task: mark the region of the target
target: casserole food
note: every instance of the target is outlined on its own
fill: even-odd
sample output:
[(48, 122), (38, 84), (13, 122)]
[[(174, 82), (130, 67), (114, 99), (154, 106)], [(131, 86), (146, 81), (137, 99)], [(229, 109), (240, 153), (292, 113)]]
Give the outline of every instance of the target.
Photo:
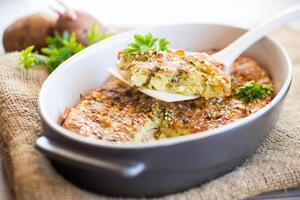
[(231, 91), (230, 78), (224, 71), (224, 65), (212, 59), (205, 53), (191, 52), (180, 49), (169, 49), (166, 51), (161, 51), (161, 50), (141, 55), (135, 54), (131, 55), (124, 52), (124, 50), (119, 53), (119, 62), (118, 67), (122, 75), (130, 82), (132, 86), (143, 87), (155, 90), (186, 95), (195, 95), (203, 97), (207, 99), (214, 97), (218, 97), (222, 98), (230, 95)]
[[(98, 90), (89, 92), (87, 96), (83, 97), (75, 107), (66, 109), (61, 121), (62, 126), (74, 132), (87, 137), (91, 137), (103, 140), (121, 142), (144, 142), (195, 133), (218, 127), (249, 115), (255, 112), (271, 101), (272, 97), (272, 83), (268, 73), (259, 64), (249, 57), (241, 56), (234, 64), (231, 75), (233, 90), (239, 90), (238, 88), (253, 84), (263, 87), (270, 87), (269, 93), (254, 101), (250, 102), (243, 102), (237, 95), (228, 97), (226, 99), (216, 98), (200, 98), (188, 101), (172, 103), (163, 102), (147, 96), (116, 79), (112, 78), (104, 83)], [(189, 73), (197, 78), (198, 74)], [(171, 67), (176, 68), (172, 65), (168, 64), (169, 69)], [(199, 80), (194, 80), (196, 85)], [(193, 77), (188, 78), (193, 79)]]
[(144, 34), (150, 32), (154, 35), (167, 38), (171, 43), (171, 48), (182, 48), (192, 51), (200, 52), (212, 49), (221, 49), (242, 34), (246, 30), (229, 26), (209, 24), (182, 24), (151, 27), (132, 31), (118, 35), (87, 48), (64, 63), (51, 74), (45, 82), (41, 90), (39, 98), (39, 105), (44, 128), (44, 135), (37, 140), (37, 147), (51, 160), (58, 172), (64, 175), (67, 179), (80, 186), (98, 192), (118, 196), (133, 196), (137, 197), (150, 196), (158, 196), (178, 191), (195, 186), (212, 179), (231, 170), (243, 162), (262, 142), (274, 125), (280, 113), (281, 103), (288, 91), (292, 76), (292, 66), (288, 55), (282, 46), (269, 38), (264, 38), (247, 50), (246, 54), (258, 62), (269, 72), (275, 87), (275, 96), (268, 104), (256, 112), (246, 117), (220, 127), (197, 134), (192, 134), (151, 142), (122, 144), (88, 138), (72, 132), (60, 126), (59, 121), (66, 107), (74, 107), (80, 100), (80, 96), (86, 96), (90, 90), (95, 90), (110, 77), (107, 67), (114, 66), (117, 62), (115, 52), (129, 43), (134, 33), (140, 33)]

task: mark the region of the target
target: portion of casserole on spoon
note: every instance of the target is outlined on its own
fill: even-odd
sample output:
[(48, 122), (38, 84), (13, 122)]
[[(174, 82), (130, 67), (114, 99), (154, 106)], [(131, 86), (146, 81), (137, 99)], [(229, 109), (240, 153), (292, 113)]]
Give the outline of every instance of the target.
[[(190, 52), (182, 50), (167, 49), (168, 42), (164, 39), (154, 38), (150, 33), (144, 36), (135, 35), (135, 43), (131, 43), (128, 48), (123, 49), (119, 54), (119, 62), (116, 69), (111, 71), (118, 79), (110, 79), (97, 90), (89, 92), (87, 96), (83, 97), (75, 107), (66, 109), (61, 121), (62, 126), (81, 135), (108, 141), (125, 142), (145, 142), (194, 133), (215, 128), (247, 116), (261, 108), (271, 101), (274, 90), (271, 79), (267, 71), (262, 68), (252, 58), (240, 57), (234, 62), (230, 71), (230, 77), (225, 74), (224, 65), (211, 59), (209, 55), (205, 53)], [(155, 98), (155, 94), (162, 94), (165, 98), (167, 94), (176, 94), (174, 99), (178, 100), (178, 92), (180, 96), (187, 95), (198, 95), (196, 96), (185, 96), (193, 99), (172, 102), (168, 102)], [(154, 95), (148, 95), (150, 90), (155, 91)], [(170, 101), (175, 96), (168, 95)]]
[(177, 50), (168, 48), (169, 42), (164, 39), (155, 38), (149, 33), (145, 35), (134, 35), (134, 43), (130, 43), (128, 48), (126, 48), (119, 52), (119, 62), (117, 68), (124, 79), (128, 84), (134, 87), (143, 88), (170, 93), (174, 93), (188, 96), (201, 97), (208, 99), (214, 97), (224, 98), (231, 95), (231, 85), (230, 76), (225, 72), (225, 68), (223, 64), (213, 59), (206, 53), (191, 52), (180, 49)]

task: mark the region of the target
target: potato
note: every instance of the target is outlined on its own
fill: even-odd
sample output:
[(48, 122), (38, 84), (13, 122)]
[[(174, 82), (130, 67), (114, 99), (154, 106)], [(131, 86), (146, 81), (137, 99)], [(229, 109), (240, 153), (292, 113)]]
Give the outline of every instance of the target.
[(22, 50), (31, 45), (35, 45), (35, 49), (39, 50), (46, 45), (45, 40), (48, 35), (52, 34), (54, 29), (57, 18), (50, 15), (37, 13), (39, 14), (35, 14), (28, 16), (24, 17), (16, 21), (7, 28), (4, 33), (3, 38), (3, 45), (6, 52), (17, 51)]
[(87, 46), (89, 43), (87, 40), (87, 32), (91, 30), (93, 25), (96, 24), (98, 25), (101, 31), (105, 31), (104, 28), (97, 19), (90, 15), (82, 11), (75, 11), (71, 13), (67, 11), (60, 15), (60, 16), (57, 21), (56, 28), (57, 31), (62, 34), (64, 31), (73, 32), (74, 32), (79, 42)]

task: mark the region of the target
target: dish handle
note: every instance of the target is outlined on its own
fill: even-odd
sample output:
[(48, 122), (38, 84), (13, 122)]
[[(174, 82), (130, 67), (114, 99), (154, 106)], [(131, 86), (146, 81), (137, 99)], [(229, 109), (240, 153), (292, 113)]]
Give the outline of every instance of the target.
[(128, 178), (133, 178), (139, 175), (144, 172), (145, 168), (144, 164), (139, 162), (133, 161), (115, 160), (95, 157), (85, 154), (81, 152), (72, 150), (59, 144), (58, 143), (43, 136), (37, 139), (36, 144), (37, 149), (44, 153), (48, 157), (54, 160), (57, 160), (64, 163), (79, 166), (77, 167), (85, 168), (89, 170), (95, 170), (100, 173), (110, 173), (114, 175), (121, 176)]

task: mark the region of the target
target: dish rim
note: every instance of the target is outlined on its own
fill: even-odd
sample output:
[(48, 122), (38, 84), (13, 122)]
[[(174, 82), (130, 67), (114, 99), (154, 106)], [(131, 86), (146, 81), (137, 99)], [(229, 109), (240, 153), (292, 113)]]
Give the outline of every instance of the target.
[(88, 47), (84, 50), (76, 54), (61, 64), (55, 71), (50, 74), (41, 87), (38, 98), (38, 104), (41, 118), (51, 129), (55, 134), (59, 134), (66, 138), (82, 144), (97, 147), (117, 149), (137, 149), (154, 148), (174, 145), (205, 138), (224, 133), (245, 125), (262, 116), (276, 106), (283, 99), (289, 88), (292, 81), (293, 72), (291, 59), (285, 48), (277, 41), (267, 36), (265, 38), (278, 47), (287, 63), (288, 73), (286, 80), (281, 88), (271, 102), (256, 112), (236, 121), (220, 126), (220, 127), (187, 135), (160, 140), (151, 141), (144, 143), (139, 143), (135, 142), (129, 143), (120, 143), (100, 140), (92, 138), (88, 138), (75, 133), (64, 128), (48, 116), (46, 110), (43, 106), (45, 97), (44, 92), (48, 86), (48, 83), (56, 73), (59, 73), (73, 63), (78, 59), (91, 51), (99, 45), (104, 45), (108, 43), (112, 40), (116, 41), (121, 38), (125, 37), (144, 30), (166, 26), (195, 25), (193, 26), (208, 25), (225, 27), (241, 29), (246, 31), (247, 29), (240, 26), (214, 23), (169, 23), (167, 24), (162, 24), (150, 26), (147, 26), (131, 30), (120, 33), (113, 37), (96, 43)]

